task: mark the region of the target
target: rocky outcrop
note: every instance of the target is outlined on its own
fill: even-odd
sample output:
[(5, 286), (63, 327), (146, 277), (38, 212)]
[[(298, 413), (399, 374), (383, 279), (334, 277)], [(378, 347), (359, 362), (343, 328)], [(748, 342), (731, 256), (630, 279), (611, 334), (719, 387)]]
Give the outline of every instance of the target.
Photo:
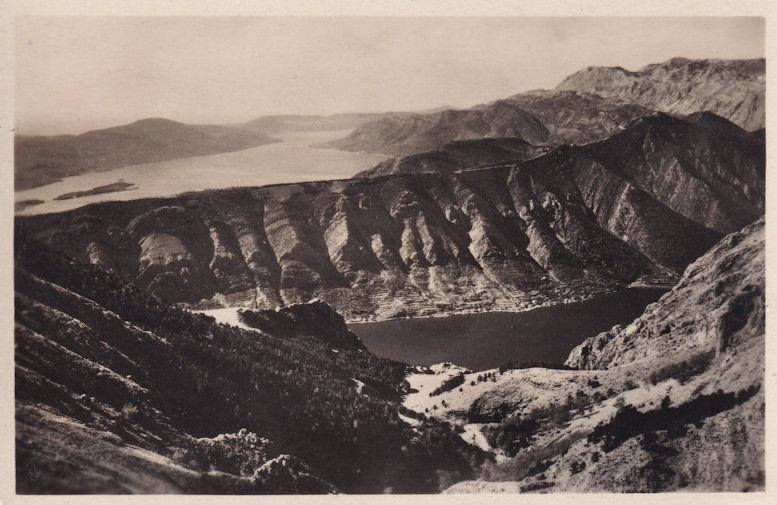
[(352, 349), (363, 349), (361, 342), (355, 334), (349, 330), (342, 316), (325, 303), (319, 300), (315, 300), (304, 304), (295, 304), (276, 310), (255, 311), (243, 310), (239, 312), (239, 319), (244, 324), (281, 338), (311, 337), (319, 339), (337, 348)]
[(18, 218), (16, 225), (75, 258), (134, 279), (139, 286), (166, 300), (208, 307), (230, 305), (267, 309), (320, 298), (350, 318), (380, 318), (448, 312), (525, 309), (573, 295), (585, 296), (612, 290), (641, 279), (669, 283), (724, 234), (755, 220), (764, 210), (764, 139), (712, 115), (699, 115), (685, 121), (660, 114), (644, 118), (605, 141), (574, 147), (562, 147), (522, 163), (506, 163), (492, 168), (441, 173), (402, 174), (373, 178), (200, 192), (173, 198), (99, 204), (60, 214)]
[(728, 119), (746, 130), (753, 131), (765, 127), (765, 59), (739, 60), (694, 60), (683, 58), (674, 58), (662, 63), (648, 65), (636, 71), (629, 71), (619, 67), (590, 67), (569, 76), (556, 87), (557, 91), (573, 91), (596, 94), (606, 98), (621, 100), (654, 110), (677, 114), (687, 115), (700, 111), (708, 111)]

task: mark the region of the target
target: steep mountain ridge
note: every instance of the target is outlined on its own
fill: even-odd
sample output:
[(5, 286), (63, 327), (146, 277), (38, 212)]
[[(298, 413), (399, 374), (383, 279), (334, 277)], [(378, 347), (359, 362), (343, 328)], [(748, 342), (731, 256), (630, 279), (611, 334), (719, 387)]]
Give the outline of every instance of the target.
[(272, 308), (320, 297), (349, 318), (383, 318), (434, 313), (521, 309), (608, 292), (640, 279), (668, 283), (721, 237), (763, 214), (763, 138), (706, 116), (687, 121), (660, 115), (644, 118), (606, 141), (578, 147), (564, 147), (528, 161), (489, 169), (283, 185), (192, 193), (173, 198), (99, 204), (60, 214), (17, 218), (17, 226), (73, 257), (135, 280), (142, 288), (169, 301), (208, 306), (233, 305)]
[(765, 127), (765, 59), (737, 60), (692, 60), (684, 58), (674, 58), (662, 63), (648, 65), (635, 72), (628, 71), (620, 67), (590, 67), (570, 75), (559, 84), (556, 89), (562, 91), (570, 90), (597, 94), (606, 98), (617, 99), (655, 110), (676, 114), (686, 115), (699, 111), (709, 111), (726, 118), (750, 132)]
[(91, 131), (78, 135), (63, 135), (51, 137), (36, 137), (16, 136), (14, 149), (15, 165), (15, 189), (27, 189), (55, 182), (65, 177), (86, 172), (106, 170), (143, 163), (241, 150), (278, 141), (263, 134), (233, 127), (212, 125), (191, 125), (160, 118), (148, 118), (126, 125)]

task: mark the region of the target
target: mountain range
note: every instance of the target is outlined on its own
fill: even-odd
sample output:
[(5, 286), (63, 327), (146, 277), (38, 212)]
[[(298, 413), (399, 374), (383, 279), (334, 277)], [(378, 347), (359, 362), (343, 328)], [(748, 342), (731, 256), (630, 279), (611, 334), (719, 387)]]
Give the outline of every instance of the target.
[(427, 369), (406, 367), (371, 355), (332, 309), (319, 300), (274, 311), (245, 311), (243, 321), (255, 330), (231, 327), (166, 304), (105, 271), (71, 259), (18, 231), (15, 242), (16, 374), (16, 488), (18, 493), (166, 493), (227, 494), (368, 492), (573, 492), (746, 491), (764, 488), (764, 219), (738, 232), (728, 235), (687, 269), (677, 285), (633, 322), (587, 339), (570, 354), (564, 370), (520, 366), (476, 373), (448, 364)]
[(403, 174), (370, 178), (200, 192), (170, 198), (94, 204), (65, 213), (17, 218), (17, 227), (74, 258), (120, 274), (165, 300), (204, 308), (226, 304), (272, 308), (319, 297), (350, 318), (382, 318), (435, 313), (526, 308), (563, 299), (579, 299), (637, 282), (669, 283), (722, 236), (756, 220), (764, 211), (764, 135), (748, 132), (707, 112), (684, 120), (661, 114), (644, 117), (606, 140), (578, 147), (561, 147), (527, 161), (490, 168), (439, 173)]
[[(590, 67), (566, 78), (553, 90), (535, 90), (467, 109), (439, 108), (416, 112), (354, 113), (325, 116), (305, 115), (264, 116), (245, 123), (223, 126), (190, 125), (163, 119), (145, 119), (126, 125), (74, 135), (47, 137), (17, 136), (15, 140), (15, 185), (17, 190), (49, 184), (67, 176), (143, 163), (241, 150), (275, 141), (271, 135), (303, 131), (353, 130), (346, 138), (321, 144), (322, 147), (396, 155), (407, 155), (445, 150), (445, 145), (459, 141), (512, 137), (525, 141), (539, 150), (544, 146), (585, 143), (602, 140), (637, 118), (659, 111), (681, 116), (705, 110), (728, 119), (750, 132), (764, 127), (765, 60), (691, 60), (676, 58), (663, 63), (650, 65), (633, 73), (618, 67)], [(503, 160), (508, 153), (493, 152), (484, 158)], [(452, 163), (459, 165), (472, 163), (472, 157), (464, 156)], [(513, 160), (526, 159), (525, 148)], [(386, 173), (385, 165), (376, 173)]]
[(674, 58), (663, 63), (648, 65), (633, 73), (620, 67), (590, 67), (570, 75), (557, 86), (556, 90), (569, 90), (587, 93), (593, 93), (608, 99), (615, 99), (668, 113), (685, 115), (700, 111), (709, 111), (726, 118), (750, 132), (765, 127), (765, 59), (737, 60), (692, 60), (684, 58)]
[(362, 125), (344, 138), (324, 145), (340, 149), (402, 155), (435, 149), (452, 141), (496, 137), (517, 137), (534, 145), (582, 144), (603, 139), (637, 118), (655, 112), (664, 112), (682, 116), (698, 112), (710, 112), (727, 119), (750, 132), (764, 127), (765, 60), (691, 60), (676, 58), (660, 64), (649, 65), (634, 73), (618, 67), (590, 67), (566, 78), (553, 90), (539, 90), (523, 93), (468, 109), (385, 118)]

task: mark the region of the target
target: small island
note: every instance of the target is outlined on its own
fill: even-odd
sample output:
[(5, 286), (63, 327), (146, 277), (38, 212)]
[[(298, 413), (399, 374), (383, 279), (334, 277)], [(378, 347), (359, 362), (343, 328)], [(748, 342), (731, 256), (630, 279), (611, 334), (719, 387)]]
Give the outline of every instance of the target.
[(125, 191), (135, 188), (135, 184), (122, 181), (120, 181), (106, 185), (98, 186), (88, 190), (65, 193), (54, 198), (54, 200), (65, 200), (100, 194)]

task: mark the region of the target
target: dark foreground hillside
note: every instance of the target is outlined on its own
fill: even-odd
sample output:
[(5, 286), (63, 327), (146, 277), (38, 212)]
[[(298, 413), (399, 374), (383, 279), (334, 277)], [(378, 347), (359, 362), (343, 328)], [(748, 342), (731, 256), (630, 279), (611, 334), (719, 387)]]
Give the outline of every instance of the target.
[[(442, 423), (424, 420), (416, 427), (400, 419), (400, 397), (407, 389), (404, 366), (372, 356), (344, 326), (342, 318), (323, 303), (288, 308), (290, 321), (299, 316), (308, 322), (298, 331), (280, 330), (272, 334), (216, 324), (213, 319), (168, 306), (108, 273), (67, 258), (19, 235), (16, 242), (15, 308), (16, 312), (16, 484), (18, 493), (320, 493), (435, 492), (453, 482), (471, 477), (484, 457)], [(310, 324), (310, 318), (321, 317), (320, 325)], [(342, 340), (327, 338), (336, 333)]]

